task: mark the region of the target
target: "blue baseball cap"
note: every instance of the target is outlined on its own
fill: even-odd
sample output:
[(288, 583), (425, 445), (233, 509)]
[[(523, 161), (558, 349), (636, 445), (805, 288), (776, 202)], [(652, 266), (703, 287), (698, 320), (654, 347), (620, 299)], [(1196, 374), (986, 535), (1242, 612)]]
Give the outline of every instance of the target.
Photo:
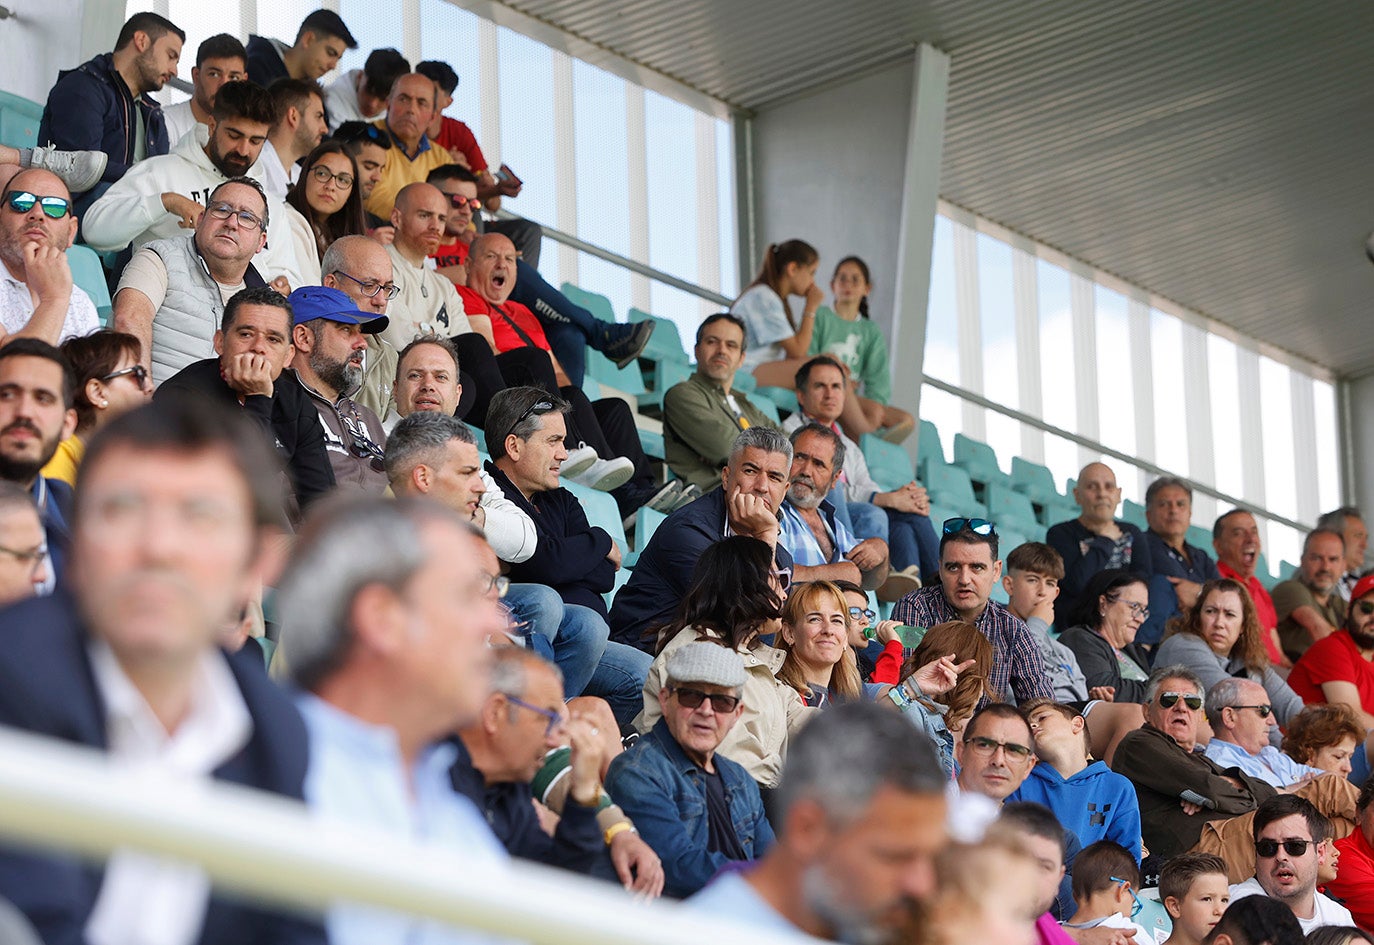
[(294, 324), (300, 324), (320, 318), (346, 324), (358, 325), (364, 334), (375, 334), (385, 330), (388, 325), (388, 318), (384, 315), (376, 315), (361, 311), (347, 294), (336, 288), (321, 286), (304, 286), (292, 292), (288, 298), (294, 313)]

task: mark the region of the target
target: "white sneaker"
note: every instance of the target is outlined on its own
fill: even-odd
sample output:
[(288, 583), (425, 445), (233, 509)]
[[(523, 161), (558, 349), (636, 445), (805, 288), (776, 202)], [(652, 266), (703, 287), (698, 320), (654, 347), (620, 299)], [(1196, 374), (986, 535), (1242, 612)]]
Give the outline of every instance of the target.
[(64, 151), (53, 148), (34, 147), (27, 167), (47, 169), (62, 179), (73, 196), (89, 190), (99, 183), (107, 166), (108, 156), (105, 152), (90, 150)]
[(634, 476), (635, 464), (625, 456), (610, 460), (597, 459), (590, 467), (578, 475), (567, 477), (581, 485), (600, 491), (608, 492), (626, 483)]
[(561, 466), (560, 473), (562, 477), (575, 479), (598, 462), (599, 458), (594, 450), (585, 444), (580, 444), (577, 448), (569, 450), (568, 457)]

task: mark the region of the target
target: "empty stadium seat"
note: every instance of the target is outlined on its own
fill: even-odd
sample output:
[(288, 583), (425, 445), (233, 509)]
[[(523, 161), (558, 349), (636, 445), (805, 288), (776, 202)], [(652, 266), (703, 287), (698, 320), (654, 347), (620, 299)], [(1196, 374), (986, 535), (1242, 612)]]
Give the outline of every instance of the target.
[(990, 445), (973, 439), (959, 433), (954, 436), (954, 455), (953, 464), (966, 470), (975, 486), (976, 491), (982, 492), (988, 485), (995, 484), (1011, 487), (1011, 477), (1000, 469), (995, 451)]
[(750, 397), (750, 401), (758, 405), (763, 400), (769, 401), (780, 410), (790, 413), (795, 412), (798, 408), (795, 389), (769, 386), (759, 386)]
[(1052, 472), (1045, 466), (1014, 455), (1011, 465), (1011, 483), (1013, 488), (1029, 497), (1033, 504), (1043, 505), (1061, 497), (1055, 485)]
[(1040, 531), (1041, 527), (1029, 497), (1005, 485), (992, 483), (988, 485), (986, 493), (988, 511), (992, 520), (998, 523), (999, 532), (1005, 528), (1014, 532), (1024, 541), (1026, 536)]
[(601, 527), (617, 542), (621, 550), (622, 556), (629, 552), (630, 548), (616, 501), (610, 494), (586, 487), (567, 479), (561, 479), (559, 484), (574, 494), (581, 504), (591, 525)]
[(16, 148), (32, 148), (38, 143), (38, 131), (44, 105), (11, 93), (0, 91), (0, 144)]
[(632, 322), (651, 320), (657, 325), (640, 357), (655, 361), (666, 359), (687, 363), (688, 357), (677, 324), (670, 320), (654, 316), (635, 308), (630, 308), (628, 312), (628, 320)]
[(946, 460), (938, 430), (933, 422), (921, 419), (918, 437), (917, 473), (924, 482), (926, 467), (934, 462), (944, 466)]
[[(642, 373), (633, 364), (620, 369), (600, 352), (588, 348), (586, 354), (586, 376), (594, 378), (601, 383), (617, 389), (634, 397), (646, 392)], [(588, 398), (594, 399), (589, 391)]]
[(568, 282), (564, 282), (561, 287), (561, 292), (571, 301), (587, 309), (595, 317), (601, 320), (612, 322), (617, 321), (611, 302), (606, 296), (584, 290)]
[(661, 414), (664, 393), (673, 386), (690, 378), (694, 369), (687, 363), (664, 359), (654, 363), (652, 375), (652, 389), (637, 395), (640, 408), (652, 407)]
[(1144, 530), (1148, 528), (1144, 506), (1131, 500), (1124, 500), (1119, 513), (1119, 518)]
[(865, 434), (860, 441), (860, 446), (872, 477), (884, 490), (894, 490), (912, 481), (914, 472), (910, 458), (904, 448), (888, 442), (873, 434)]
[(96, 306), (102, 325), (109, 327), (112, 313), (112, 303), (104, 269), (98, 254), (88, 246), (77, 244), (68, 249), (67, 256), (74, 283), (86, 292)]
[(1190, 526), (1185, 537), (1186, 542), (1204, 550), (1211, 556), (1215, 557), (1211, 529), (1200, 526)]
[(933, 504), (952, 510), (953, 515), (972, 517), (987, 517), (987, 509), (975, 496), (971, 479), (966, 470), (957, 466), (941, 464), (932, 466), (924, 483)]

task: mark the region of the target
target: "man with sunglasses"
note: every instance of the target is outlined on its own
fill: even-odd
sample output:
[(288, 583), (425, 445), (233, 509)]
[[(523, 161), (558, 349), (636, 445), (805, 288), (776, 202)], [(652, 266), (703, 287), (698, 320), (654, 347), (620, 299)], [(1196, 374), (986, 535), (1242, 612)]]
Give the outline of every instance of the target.
[(700, 890), (724, 865), (760, 858), (772, 845), (775, 837), (764, 812), (758, 785), (742, 766), (715, 752), (742, 715), (746, 673), (740, 654), (718, 644), (702, 641), (684, 645), (667, 656), (664, 686), (657, 692), (662, 715), (654, 727), (612, 762), (606, 780), (607, 791), (639, 828), (646, 842), (661, 856), (665, 873), (664, 893), (684, 898)]
[(1235, 767), (1282, 790), (1296, 787), (1322, 774), (1323, 770), (1299, 764), (1270, 743), (1270, 736), (1276, 722), (1269, 696), (1262, 685), (1252, 680), (1228, 676), (1214, 684), (1207, 692), (1205, 703), (1206, 717), (1212, 729), (1212, 738), (1206, 748), (1205, 755), (1224, 768)]
[(1339, 630), (1313, 644), (1296, 663), (1288, 679), (1290, 688), (1308, 704), (1321, 703), (1343, 704), (1353, 710), (1364, 729), (1374, 729), (1374, 595), (1374, 574), (1359, 579), (1352, 590), (1349, 610)]
[(55, 345), (71, 337), (88, 334), (101, 326), (93, 301), (74, 283), (66, 252), (76, 238), (77, 226), (68, 189), (61, 179), (48, 170), (31, 169), (18, 172), (8, 182), (0, 212), (0, 260), (4, 265), (0, 287), (0, 337), (33, 337)]
[(1256, 809), (1252, 825), (1255, 856), (1255, 876), (1229, 888), (1232, 902), (1248, 896), (1262, 895), (1281, 902), (1290, 907), (1305, 935), (1322, 926), (1353, 926), (1354, 921), (1350, 910), (1317, 890), (1318, 872), (1331, 855), (1326, 842), (1332, 835), (1331, 821), (1304, 798), (1289, 794), (1282, 794), (1264, 800)]

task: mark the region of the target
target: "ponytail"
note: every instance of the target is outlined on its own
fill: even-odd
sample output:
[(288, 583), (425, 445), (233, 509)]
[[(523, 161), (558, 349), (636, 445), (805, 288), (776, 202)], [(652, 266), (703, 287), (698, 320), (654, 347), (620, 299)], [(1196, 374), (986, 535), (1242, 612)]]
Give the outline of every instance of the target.
[[(869, 267), (861, 258), (851, 255), (843, 258), (838, 262), (832, 275), (832, 283), (838, 275), (841, 268), (847, 264), (852, 264), (860, 270), (866, 284), (871, 285), (871, 277)], [(868, 297), (866, 293), (859, 302), (858, 310), (860, 315), (865, 319), (870, 319)]]
[(778, 244), (769, 244), (765, 252), (764, 258), (758, 275), (751, 285), (766, 285), (778, 295), (781, 300), (790, 325), (795, 329), (796, 325), (788, 299), (781, 289), (782, 278), (788, 266), (795, 263), (800, 266), (808, 266), (817, 261), (819, 257), (818, 252), (810, 244), (798, 239), (791, 239)]

